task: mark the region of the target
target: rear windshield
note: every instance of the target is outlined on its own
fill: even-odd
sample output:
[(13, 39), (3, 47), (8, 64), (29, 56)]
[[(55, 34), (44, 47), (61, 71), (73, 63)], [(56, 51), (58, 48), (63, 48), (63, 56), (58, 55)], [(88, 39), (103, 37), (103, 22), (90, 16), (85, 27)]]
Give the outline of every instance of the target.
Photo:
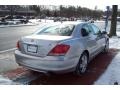
[(66, 36), (70, 36), (72, 33), (74, 29), (75, 25), (57, 25), (53, 26), (48, 26), (47, 28), (47, 26), (41, 29), (40, 32), (36, 33), (39, 35), (53, 35)]

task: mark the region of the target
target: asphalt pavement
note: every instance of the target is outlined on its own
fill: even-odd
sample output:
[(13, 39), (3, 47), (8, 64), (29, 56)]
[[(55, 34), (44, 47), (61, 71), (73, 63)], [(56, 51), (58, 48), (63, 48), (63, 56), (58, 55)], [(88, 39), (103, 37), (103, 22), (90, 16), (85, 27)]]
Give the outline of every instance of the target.
[(37, 30), (40, 26), (41, 25), (37, 25), (33, 26), (28, 26), (14, 27), (10, 27), (0, 28), (0, 52), (6, 50), (10, 49), (15, 48), (16, 44), (17, 41), (23, 36), (29, 35)]

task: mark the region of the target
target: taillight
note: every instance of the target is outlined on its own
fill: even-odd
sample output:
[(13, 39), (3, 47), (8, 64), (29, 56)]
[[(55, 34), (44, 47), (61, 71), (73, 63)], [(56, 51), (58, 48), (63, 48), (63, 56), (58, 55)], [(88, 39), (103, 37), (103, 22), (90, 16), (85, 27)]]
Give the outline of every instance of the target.
[(17, 49), (20, 49), (19, 41), (17, 41), (16, 46)]
[(60, 44), (56, 46), (47, 54), (50, 55), (54, 56), (57, 55), (65, 55), (69, 49), (71, 47), (69, 45), (61, 44)]

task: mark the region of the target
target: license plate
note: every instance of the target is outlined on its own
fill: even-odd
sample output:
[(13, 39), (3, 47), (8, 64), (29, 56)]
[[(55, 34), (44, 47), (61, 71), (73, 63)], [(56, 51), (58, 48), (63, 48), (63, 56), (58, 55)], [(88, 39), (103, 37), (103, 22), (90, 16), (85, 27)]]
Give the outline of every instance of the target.
[(37, 53), (37, 46), (35, 45), (28, 45), (27, 50), (29, 51), (27, 52)]

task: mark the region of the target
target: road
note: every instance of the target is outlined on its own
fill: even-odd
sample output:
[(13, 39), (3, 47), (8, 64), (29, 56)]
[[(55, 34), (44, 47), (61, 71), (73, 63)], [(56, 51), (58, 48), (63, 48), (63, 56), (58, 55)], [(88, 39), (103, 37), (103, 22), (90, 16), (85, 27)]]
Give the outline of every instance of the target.
[(28, 26), (14, 27), (10, 27), (0, 28), (0, 51), (9, 50), (7, 49), (15, 48), (16, 44), (17, 41), (23, 36), (29, 35), (30, 34), (37, 30), (40, 26), (38, 25), (34, 26)]

